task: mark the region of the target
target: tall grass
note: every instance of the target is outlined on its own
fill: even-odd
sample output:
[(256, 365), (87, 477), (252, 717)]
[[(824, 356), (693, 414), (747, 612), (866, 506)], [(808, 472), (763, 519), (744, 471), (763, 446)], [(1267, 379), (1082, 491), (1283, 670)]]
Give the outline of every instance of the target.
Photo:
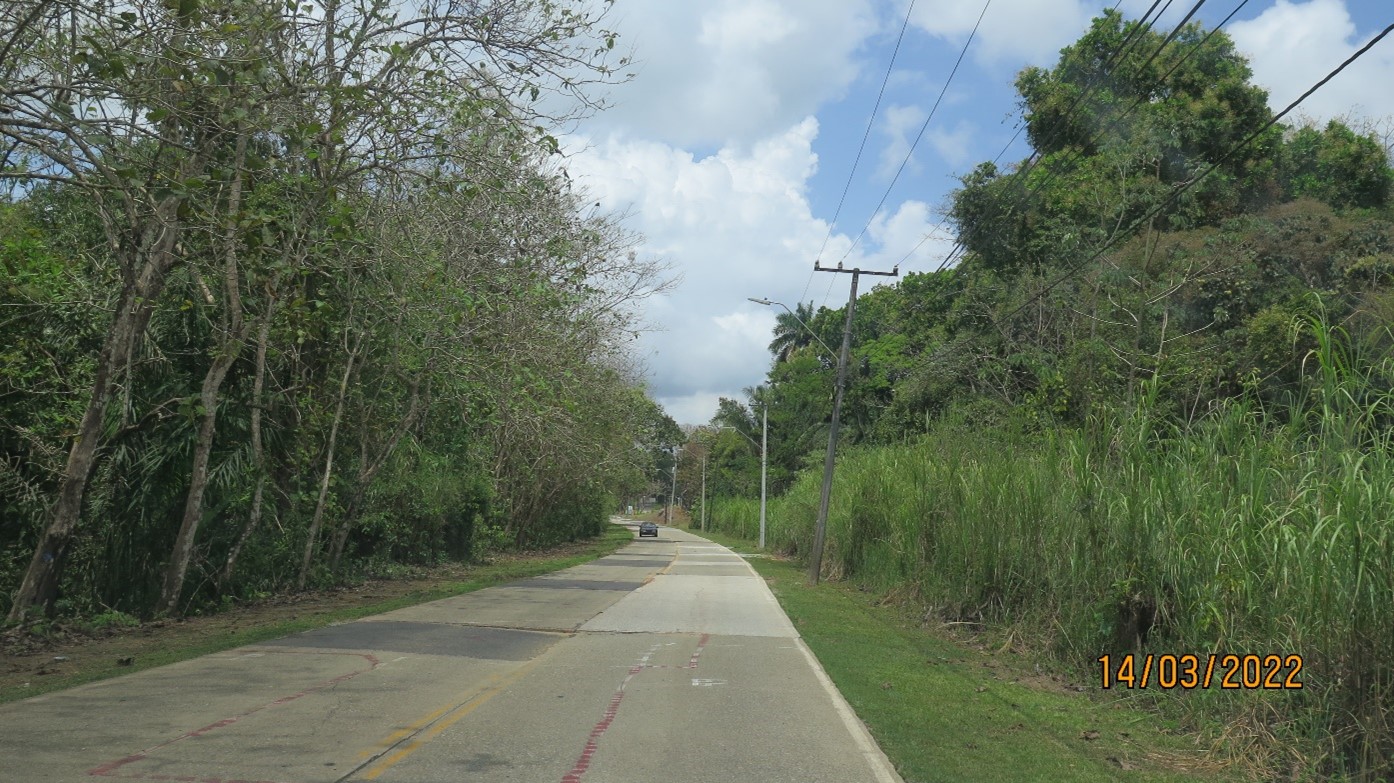
[(707, 523), (710, 529), (722, 531), (745, 539), (758, 540), (759, 526), (759, 500), (752, 498), (728, 497), (713, 497), (708, 504)]
[[(1059, 430), (1033, 439), (945, 427), (912, 445), (849, 451), (839, 459), (829, 519), (825, 574), (882, 589), (910, 589), (947, 619), (1009, 623), (1048, 640), (1057, 656), (1086, 668), (1103, 652), (1301, 654), (1303, 691), (1171, 691), (1158, 697), (1222, 719), (1270, 747), (1301, 748), (1302, 758), (1288, 757), (1315, 773), (1339, 773), (1363, 780), (1394, 780), (1394, 403), (1392, 360), (1356, 362), (1343, 335), (1319, 326), (1313, 386), (1293, 407), (1271, 412), (1241, 401), (1226, 405), (1188, 429), (1154, 420), (1148, 405), (1092, 420), (1083, 430)], [(773, 506), (769, 526), (771, 547), (800, 554), (810, 542), (820, 477), (809, 473)], [(745, 506), (733, 503), (730, 516), (712, 515), (724, 529), (747, 536)]]

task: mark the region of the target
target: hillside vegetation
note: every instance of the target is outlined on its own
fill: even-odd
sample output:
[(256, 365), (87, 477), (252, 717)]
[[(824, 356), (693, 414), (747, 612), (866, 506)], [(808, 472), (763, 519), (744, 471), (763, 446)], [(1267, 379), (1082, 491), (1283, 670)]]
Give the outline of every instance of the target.
[[(1386, 781), (1394, 772), (1394, 285), (1394, 221), (1388, 139), (1341, 122), (1277, 124), (1240, 145), (1274, 117), (1227, 36), (1192, 25), (1172, 42), (1108, 12), (1049, 69), (1027, 69), (1017, 79), (1033, 156), (1011, 167), (982, 164), (963, 177), (949, 207), (963, 251), (956, 265), (877, 288), (859, 299), (823, 574), (922, 601), (931, 620), (1004, 626), (1097, 683), (1099, 655), (1127, 653), (1302, 655), (1302, 690), (1148, 690), (1140, 693), (1162, 706), (1225, 725), (1221, 749), (1243, 756), (1275, 779), (1328, 777)], [(774, 337), (770, 375), (745, 401), (725, 400), (714, 422), (759, 437), (760, 408), (770, 415), (771, 548), (802, 557), (812, 541), (835, 362), (794, 320), (783, 317)], [(738, 434), (707, 428), (692, 437), (709, 455), (709, 525), (753, 539), (758, 513), (758, 456)], [(837, 345), (846, 312), (807, 306), (802, 314), (825, 344)], [(684, 465), (685, 497), (697, 497), (694, 471)]]

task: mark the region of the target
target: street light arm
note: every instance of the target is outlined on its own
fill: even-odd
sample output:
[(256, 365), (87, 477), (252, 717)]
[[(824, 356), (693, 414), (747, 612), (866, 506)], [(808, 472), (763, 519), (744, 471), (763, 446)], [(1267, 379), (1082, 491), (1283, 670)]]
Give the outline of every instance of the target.
[(748, 301), (767, 306), (778, 305), (784, 309), (831, 355), (836, 355), (836, 352), (820, 339), (816, 333), (802, 321), (794, 311), (787, 307), (784, 303), (771, 300), (748, 297)]
[(758, 450), (761, 445), (748, 435), (737, 428), (729, 425), (718, 425), (716, 430), (728, 430), (733, 431), (745, 438), (749, 442)]

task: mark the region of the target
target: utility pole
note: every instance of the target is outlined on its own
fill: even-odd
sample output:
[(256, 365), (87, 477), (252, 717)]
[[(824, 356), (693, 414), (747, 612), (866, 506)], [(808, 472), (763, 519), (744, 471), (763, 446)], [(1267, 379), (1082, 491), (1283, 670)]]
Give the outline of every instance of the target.
[(768, 402), (763, 402), (762, 407), (761, 472), (761, 496), (759, 534), (759, 548), (764, 550), (766, 543), (766, 491), (767, 457), (768, 413)]
[(674, 464), (672, 470), (672, 481), (669, 504), (665, 513), (665, 524), (669, 526), (673, 526), (673, 513), (675, 509), (675, 500), (676, 482), (678, 470), (678, 460), (681, 448), (674, 446)]
[(707, 455), (704, 451), (702, 461), (702, 484), (701, 507), (700, 528), (702, 532), (706, 532), (706, 477)]
[(843, 399), (848, 358), (850, 349), (851, 333), (857, 295), (859, 276), (863, 274), (881, 276), (898, 277), (898, 265), (890, 272), (882, 272), (843, 268), (840, 262), (836, 268), (823, 268), (815, 261), (815, 270), (836, 273), (847, 273), (852, 275), (848, 307), (838, 364), (833, 408), (818, 515), (815, 524), (814, 539), (810, 557), (808, 580), (810, 584), (817, 585), (820, 579), (832, 480), (834, 471), (835, 453), (839, 429), (841, 404)]
[(762, 403), (762, 409), (764, 417), (762, 440), (757, 444), (753, 438), (738, 428), (726, 425), (718, 425), (717, 430), (729, 430), (735, 432), (743, 437), (755, 447), (760, 449), (761, 463), (761, 496), (760, 519), (760, 532), (759, 547), (764, 549), (765, 543), (766, 500), (767, 445), (768, 420), (767, 403)]

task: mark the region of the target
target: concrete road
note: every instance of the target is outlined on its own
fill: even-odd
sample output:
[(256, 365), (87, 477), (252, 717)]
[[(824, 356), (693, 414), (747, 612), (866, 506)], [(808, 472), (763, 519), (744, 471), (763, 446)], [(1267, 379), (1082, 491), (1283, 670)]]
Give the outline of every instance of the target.
[(765, 783), (897, 783), (898, 776), (826, 677), (766, 587), (739, 555), (685, 532), (660, 527), (660, 539), (641, 539), (610, 556), (573, 569), (10, 704), (0, 707), (0, 782), (122, 780), (212, 783), (438, 782), (635, 783), (746, 781)]

